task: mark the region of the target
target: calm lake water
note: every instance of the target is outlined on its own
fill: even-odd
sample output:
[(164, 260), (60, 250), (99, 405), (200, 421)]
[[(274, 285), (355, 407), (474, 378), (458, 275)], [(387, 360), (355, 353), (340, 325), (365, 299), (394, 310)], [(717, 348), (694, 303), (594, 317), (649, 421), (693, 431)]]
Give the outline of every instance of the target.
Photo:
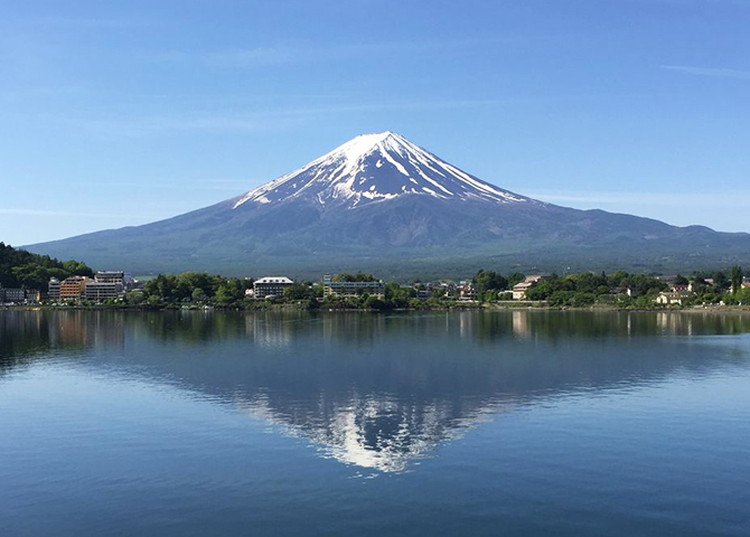
[(551, 312), (465, 312), (389, 315), (349, 313), (311, 315), (192, 312), (0, 312), (0, 533), (4, 536), (210, 536), (214, 535), (343, 536), (541, 535), (576, 536), (750, 535), (750, 318), (704, 314)]

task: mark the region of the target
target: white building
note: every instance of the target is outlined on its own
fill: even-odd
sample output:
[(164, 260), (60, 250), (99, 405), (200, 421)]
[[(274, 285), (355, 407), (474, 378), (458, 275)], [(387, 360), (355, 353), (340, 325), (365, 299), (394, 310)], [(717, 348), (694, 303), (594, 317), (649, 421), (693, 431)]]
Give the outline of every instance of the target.
[(48, 284), (48, 297), (52, 300), (56, 300), (60, 298), (60, 282), (58, 278), (52, 277)]
[(382, 280), (376, 281), (336, 281), (329, 275), (324, 275), (323, 279), (324, 293), (324, 297), (352, 297), (366, 295), (373, 296), (382, 300), (385, 296), (385, 285)]
[(88, 300), (97, 301), (116, 298), (124, 294), (123, 284), (109, 281), (98, 281), (96, 280), (87, 282), (84, 289), (84, 298)]
[(120, 284), (124, 289), (128, 289), (133, 284), (133, 279), (131, 274), (123, 271), (97, 271), (94, 276), (95, 282)]
[(657, 304), (668, 305), (678, 305), (682, 306), (687, 301), (695, 296), (695, 293), (689, 292), (662, 292), (656, 297), (655, 301)]
[(530, 288), (543, 278), (539, 275), (532, 275), (530, 276), (526, 276), (525, 280), (515, 285), (512, 290), (512, 296), (513, 300), (526, 300), (526, 291)]
[(253, 295), (255, 299), (263, 299), (272, 296), (281, 296), (286, 288), (290, 286), (294, 283), (290, 278), (283, 276), (267, 276), (253, 282)]

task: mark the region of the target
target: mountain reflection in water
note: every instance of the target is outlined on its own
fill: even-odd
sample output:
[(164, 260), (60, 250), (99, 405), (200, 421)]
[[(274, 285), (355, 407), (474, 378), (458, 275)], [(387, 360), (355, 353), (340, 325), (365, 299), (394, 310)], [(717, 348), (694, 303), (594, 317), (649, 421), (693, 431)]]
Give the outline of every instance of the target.
[[(695, 373), (748, 360), (744, 352), (707, 353), (688, 339), (676, 349), (671, 336), (733, 334), (750, 331), (750, 319), (740, 316), (687, 313), (615, 313), (532, 311), (514, 311), (384, 315), (356, 313), (319, 314), (285, 313), (157, 312), (74, 311), (0, 312), (0, 376), (51, 358), (66, 364), (178, 387), (262, 419), (316, 445), (323, 455), (350, 465), (386, 472), (401, 472), (413, 461), (431, 454), (439, 444), (457, 438), (466, 429), (498, 413), (511, 412), (549, 398), (573, 396), (584, 391), (628, 389), (659, 381), (684, 369)], [(664, 353), (654, 353), (654, 336), (663, 336)]]

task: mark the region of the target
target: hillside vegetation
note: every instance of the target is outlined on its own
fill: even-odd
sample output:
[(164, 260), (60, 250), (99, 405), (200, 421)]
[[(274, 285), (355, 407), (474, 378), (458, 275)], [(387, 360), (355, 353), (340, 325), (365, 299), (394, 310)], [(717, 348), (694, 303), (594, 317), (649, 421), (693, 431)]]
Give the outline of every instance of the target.
[(55, 277), (61, 280), (70, 276), (77, 275), (90, 276), (94, 273), (91, 268), (81, 262), (73, 260), (61, 261), (46, 255), (41, 255), (17, 249), (0, 241), (0, 285), (9, 288), (16, 288), (21, 287), (41, 290), (46, 288), (51, 277)]

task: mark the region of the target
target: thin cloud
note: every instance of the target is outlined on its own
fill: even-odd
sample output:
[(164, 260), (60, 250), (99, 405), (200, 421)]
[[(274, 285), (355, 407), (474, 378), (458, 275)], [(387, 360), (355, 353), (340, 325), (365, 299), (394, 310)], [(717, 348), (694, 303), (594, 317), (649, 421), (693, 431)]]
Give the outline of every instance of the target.
[(147, 61), (172, 62), (190, 62), (218, 68), (252, 68), (298, 62), (316, 62), (339, 61), (350, 59), (397, 54), (417, 55), (444, 51), (469, 52), (479, 47), (485, 48), (489, 46), (519, 41), (521, 38), (505, 37), (492, 37), (449, 40), (429, 40), (396, 42), (390, 41), (367, 43), (358, 43), (324, 47), (317, 46), (309, 42), (296, 42), (267, 46), (209, 51), (192, 51), (176, 50), (150, 55)]
[[(133, 215), (129, 214), (97, 213), (48, 210), (17, 208), (0, 208), (0, 215), (13, 216), (30, 216), (53, 217), (92, 217), (99, 218), (122, 219), (132, 219)], [(139, 215), (139, 219), (145, 216)]]
[(198, 64), (207, 67), (220, 68), (234, 68), (245, 69), (283, 64), (299, 60), (303, 50), (285, 46), (276, 46), (274, 47), (264, 47), (244, 48), (197, 52), (191, 52), (180, 50), (173, 50), (149, 55), (145, 60), (149, 62), (166, 63)]
[(168, 130), (185, 131), (230, 132), (246, 132), (251, 133), (283, 130), (296, 127), (304, 123), (335, 114), (397, 110), (428, 110), (499, 106), (508, 105), (508, 101), (502, 100), (487, 99), (483, 100), (457, 100), (409, 101), (350, 104), (282, 109), (274, 111), (232, 115), (208, 113), (202, 114), (170, 115), (159, 115), (135, 117), (129, 114), (121, 117), (89, 118), (62, 118), (69, 124), (117, 135), (138, 135)]
[[(625, 204), (638, 205), (667, 206), (692, 206), (701, 207), (705, 205), (706, 200), (705, 193), (700, 192), (692, 193), (665, 193), (643, 192), (622, 192), (614, 191), (610, 192), (572, 191), (565, 192), (553, 191), (524, 192), (525, 194), (533, 198), (554, 203), (568, 203), (592, 206), (605, 205), (621, 205)], [(730, 194), (713, 193), (711, 198), (713, 202), (721, 203), (722, 206), (741, 207), (750, 207), (750, 192), (737, 192)]]
[[(167, 180), (149, 180), (148, 184), (151, 189), (155, 188), (172, 190), (178, 187), (189, 187), (191, 191), (199, 190), (227, 192), (238, 194), (250, 186), (264, 182), (265, 180), (249, 178), (239, 179), (195, 179), (188, 181), (183, 179)], [(117, 183), (124, 187), (143, 187), (142, 183), (138, 182), (126, 182)]]
[(697, 76), (716, 77), (742, 79), (750, 79), (750, 71), (725, 68), (714, 68), (689, 66), (663, 65), (662, 68), (668, 70), (680, 72), (686, 74)]
[(76, 30), (87, 29), (103, 30), (143, 28), (155, 26), (153, 22), (150, 22), (145, 19), (127, 18), (112, 18), (82, 17), (48, 16), (33, 21), (34, 26), (40, 26), (63, 27)]
[(259, 47), (252, 48), (229, 50), (199, 54), (197, 58), (203, 63), (222, 68), (247, 68), (288, 63), (296, 60), (300, 54), (297, 50), (287, 47)]

